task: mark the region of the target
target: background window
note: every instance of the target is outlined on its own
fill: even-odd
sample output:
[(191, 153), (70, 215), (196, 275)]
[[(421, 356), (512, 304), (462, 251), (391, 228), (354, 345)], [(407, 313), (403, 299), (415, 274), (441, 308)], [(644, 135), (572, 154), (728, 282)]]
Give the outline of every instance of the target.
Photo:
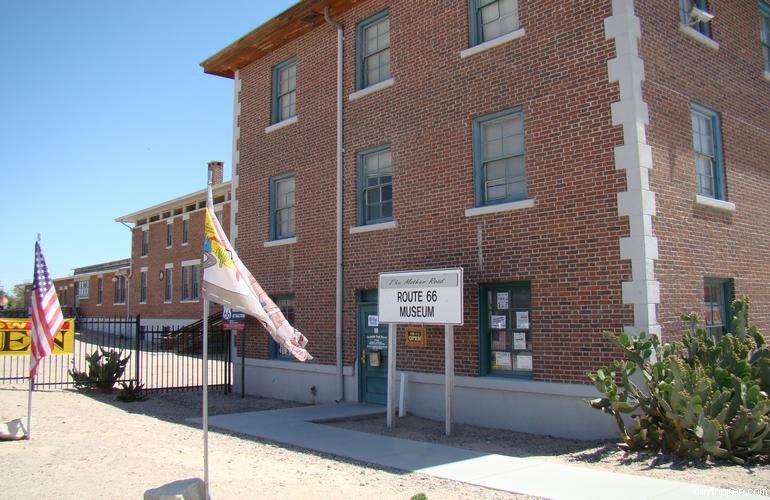
[(761, 40), (763, 52), (763, 56), (765, 71), (770, 72), (770, 3), (766, 2), (762, 2), (760, 5)]
[(471, 0), (472, 45), (476, 45), (499, 37), (517, 30), (520, 26), (518, 12), (518, 4), (517, 0)]
[[(293, 294), (276, 296), (273, 300), (279, 308), (288, 322), (293, 326), (295, 326), (295, 302)], [(293, 357), (284, 347), (279, 345), (268, 334), (270, 347), (269, 348), (271, 358), (281, 360), (294, 361)]]
[(173, 244), (173, 224), (167, 224), (167, 237), (166, 246), (170, 248)]
[(97, 277), (97, 305), (101, 305), (102, 304), (103, 296), (103, 278), (99, 277), (98, 279)]
[(473, 126), (474, 168), (476, 202), (477, 206), (527, 199), (527, 175), (524, 152), (524, 126), (523, 115), (520, 110), (510, 110), (475, 119)]
[(291, 58), (273, 68), (273, 110), (272, 123), (277, 123), (295, 116), (296, 114), (296, 58)]
[(695, 16), (690, 15), (694, 7), (704, 12), (709, 12), (709, 9), (707, 0), (680, 0), (681, 18), (682, 23), (694, 29), (700, 33), (708, 37), (711, 37), (711, 33), (710, 22), (699, 21)]
[(76, 284), (76, 294), (77, 298), (82, 299), (87, 299), (89, 296), (89, 281), (77, 281)]
[(147, 271), (140, 271), (140, 303), (146, 303), (147, 299), (147, 278), (148, 274)]
[(387, 10), (375, 15), (360, 23), (357, 28), (358, 55), (357, 88), (361, 89), (391, 78), (390, 63), (389, 17)]
[(731, 328), (732, 314), (733, 289), (732, 280), (715, 278), (706, 278), (704, 281), (704, 318), (707, 331), (718, 339)]
[(480, 339), (482, 358), (482, 374), (532, 377), (532, 320), (531, 291), (529, 282), (518, 283), (501, 284), (482, 286), (480, 292)]
[(173, 295), (173, 268), (166, 268), (164, 271), (164, 283), (165, 281), (164, 290), (164, 302), (168, 303), (172, 301)]
[(358, 192), (359, 202), (359, 225), (381, 222), (392, 220), (392, 158), (390, 146), (384, 146), (358, 154), (358, 162), (359, 188)]
[(295, 233), (295, 178), (293, 174), (289, 174), (278, 178), (271, 179), (271, 239), (274, 240), (293, 237)]
[(720, 141), (720, 131), (719, 116), (717, 112), (693, 104), (691, 115), (693, 144), (695, 157), (696, 169), (697, 194), (721, 200), (725, 200), (724, 177), (722, 163)]
[(182, 300), (191, 301), (199, 300), (199, 265), (182, 266)]
[(141, 253), (142, 256), (146, 256), (148, 254), (149, 236), (149, 230), (143, 230), (142, 232)]
[(116, 276), (114, 284), (114, 304), (124, 304), (126, 301), (126, 280), (125, 276)]
[(182, 243), (186, 245), (189, 241), (189, 219), (184, 219), (182, 225)]

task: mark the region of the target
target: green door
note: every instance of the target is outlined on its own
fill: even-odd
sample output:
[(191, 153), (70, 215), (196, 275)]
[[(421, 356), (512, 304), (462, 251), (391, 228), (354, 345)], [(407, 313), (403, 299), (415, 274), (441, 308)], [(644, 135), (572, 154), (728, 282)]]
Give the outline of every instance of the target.
[(370, 303), (358, 305), (358, 362), (359, 384), (359, 400), (367, 403), (386, 404), (387, 388), (387, 341), (388, 329), (387, 325), (379, 325), (377, 319), (377, 305)]

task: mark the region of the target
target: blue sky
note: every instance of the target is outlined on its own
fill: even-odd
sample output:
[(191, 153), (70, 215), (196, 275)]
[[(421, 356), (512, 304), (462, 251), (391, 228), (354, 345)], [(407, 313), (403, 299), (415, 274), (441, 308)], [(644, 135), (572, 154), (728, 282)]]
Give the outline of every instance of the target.
[(70, 275), (72, 268), (130, 257), (130, 232), (114, 218), (205, 187), (207, 161), (224, 160), (226, 180), (231, 178), (233, 81), (203, 73), (200, 62), (292, 5), (297, 1), (197, 0), (1, 0), (0, 9), (0, 178), (3, 206), (3, 242), (0, 248), (0, 283), (9, 292), (15, 284), (31, 279), (36, 235), (41, 232), (43, 252), (53, 277)]

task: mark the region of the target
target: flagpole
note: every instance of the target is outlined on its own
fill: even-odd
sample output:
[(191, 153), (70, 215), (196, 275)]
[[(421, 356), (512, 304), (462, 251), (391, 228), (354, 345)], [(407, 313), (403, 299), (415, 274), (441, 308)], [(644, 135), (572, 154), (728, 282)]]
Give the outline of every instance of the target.
[(208, 365), (208, 335), (209, 299), (204, 296), (203, 311), (204, 316), (203, 321), (203, 340), (202, 344), (203, 354), (203, 373), (202, 377), (203, 385), (203, 423), (204, 445), (204, 478), (205, 498), (209, 499), (209, 484), (208, 461)]
[[(30, 374), (29, 378), (28, 401), (27, 426), (26, 433), (26, 439), (31, 439), (31, 423), (32, 401), (32, 394), (34, 386), (34, 377), (31, 372), (33, 366), (34, 360), (34, 355), (32, 347), (32, 332), (30, 329)], [(37, 243), (39, 244), (41, 241), (41, 234), (37, 232)], [(30, 296), (29, 301), (31, 305), (32, 299)]]

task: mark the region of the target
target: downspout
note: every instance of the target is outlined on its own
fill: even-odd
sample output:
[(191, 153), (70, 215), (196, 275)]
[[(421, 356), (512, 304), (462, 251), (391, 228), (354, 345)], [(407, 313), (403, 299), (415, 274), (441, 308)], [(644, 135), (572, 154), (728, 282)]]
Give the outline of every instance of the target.
[(344, 401), (343, 353), (342, 344), (343, 282), (343, 229), (342, 225), (343, 177), (343, 28), (342, 24), (332, 19), (330, 13), (330, 9), (327, 4), (324, 8), (324, 16), (326, 21), (337, 29), (337, 72), (336, 161), (336, 282), (335, 305), (335, 322), (337, 393), (336, 402)]

